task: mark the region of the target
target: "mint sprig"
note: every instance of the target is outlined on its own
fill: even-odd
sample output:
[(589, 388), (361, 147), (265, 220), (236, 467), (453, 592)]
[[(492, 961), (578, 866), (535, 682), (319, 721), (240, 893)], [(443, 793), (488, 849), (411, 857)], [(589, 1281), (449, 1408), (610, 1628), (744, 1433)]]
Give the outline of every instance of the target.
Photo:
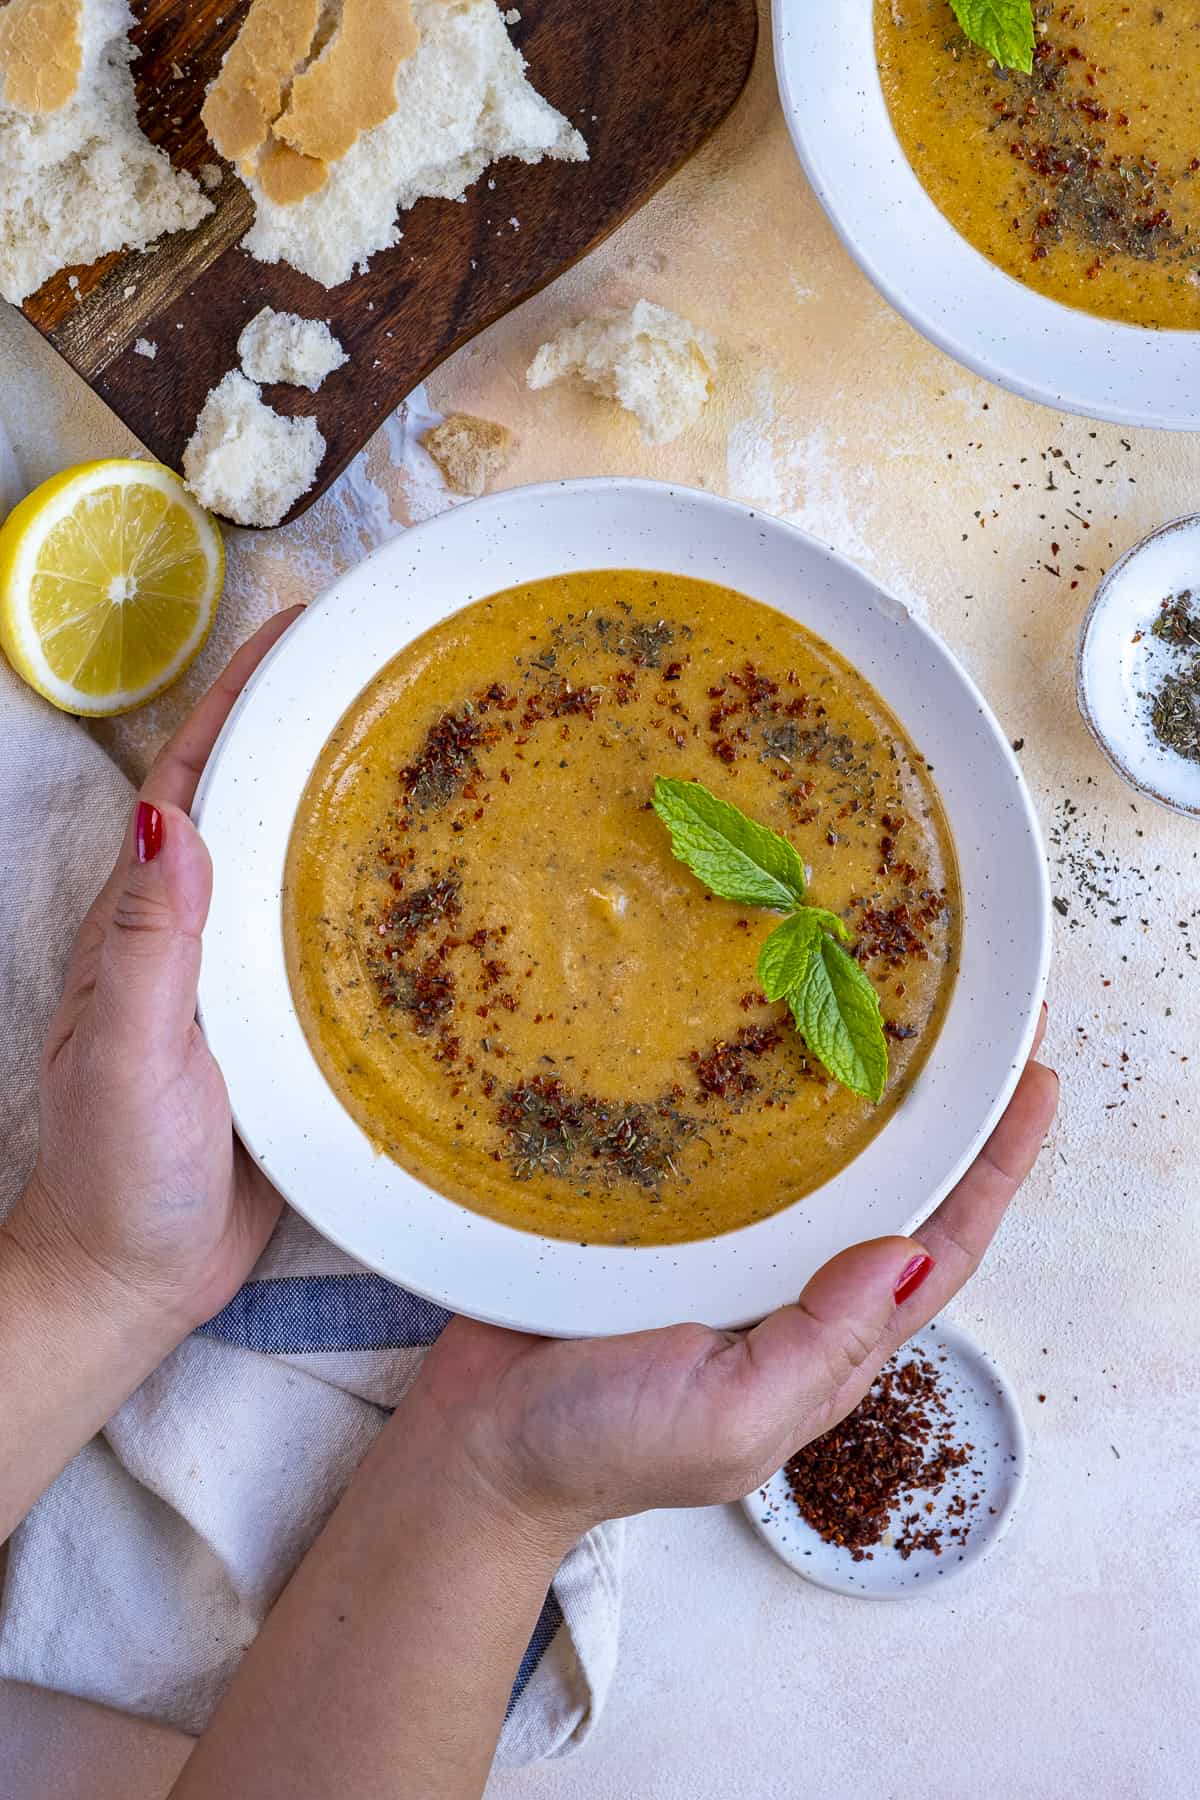
[(1035, 36), (1032, 0), (949, 0), (962, 31), (971, 41), (983, 49), (1003, 68), (1011, 68), (1027, 74), (1032, 73)]
[(841, 946), (850, 939), (844, 921), (825, 909), (804, 904), (807, 882), (803, 861), (788, 840), (758, 824), (699, 784), (658, 777), (652, 805), (670, 832), (673, 853), (719, 898), (789, 913), (761, 946), (757, 968), (758, 983), (769, 1001), (787, 1000), (794, 1020), (811, 1053), (847, 1088), (878, 1103), (888, 1076), (887, 1048), (878, 996), (858, 963)]
[(673, 854), (718, 896), (736, 903), (789, 911), (804, 899), (807, 881), (803, 863), (790, 841), (755, 823), (699, 783), (657, 778), (654, 791), (654, 808), (670, 832)]

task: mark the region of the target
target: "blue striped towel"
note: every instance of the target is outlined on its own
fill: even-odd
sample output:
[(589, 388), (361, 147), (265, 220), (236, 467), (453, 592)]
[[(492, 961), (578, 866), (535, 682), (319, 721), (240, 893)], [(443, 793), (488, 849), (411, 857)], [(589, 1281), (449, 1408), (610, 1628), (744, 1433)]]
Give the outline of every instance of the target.
[[(67, 1469), (13, 1539), (0, 1640), (0, 1675), (55, 1688), (199, 1733), (272, 1603), (449, 1317), (442, 1309), (360, 1268), (289, 1212), (251, 1279), (227, 1307), (175, 1352)], [(616, 1664), (623, 1530), (617, 1523), (591, 1532), (571, 1551), (554, 1581), (517, 1674), (500, 1745), (499, 1762), (512, 1766), (566, 1751), (583, 1741), (598, 1716)]]

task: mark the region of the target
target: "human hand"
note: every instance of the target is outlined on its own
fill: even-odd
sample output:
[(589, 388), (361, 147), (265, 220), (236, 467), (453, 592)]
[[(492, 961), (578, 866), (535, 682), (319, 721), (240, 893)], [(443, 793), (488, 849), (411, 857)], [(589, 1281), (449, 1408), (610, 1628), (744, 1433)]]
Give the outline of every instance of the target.
[(136, 1325), (146, 1324), (160, 1354), (225, 1305), (257, 1259), (279, 1215), (281, 1200), (234, 1138), (225, 1084), (194, 1019), (202, 933), (211, 894), (210, 856), (186, 813), (216, 737), (249, 676), (300, 609), (273, 618), (246, 643), (155, 762), (140, 792), (115, 869), (80, 927), (42, 1058), (39, 1151), (30, 1185), (0, 1231), (35, 1280), (69, 1287)]
[(942, 1308), (975, 1271), (1009, 1203), (1031, 1168), (1057, 1105), (1058, 1081), (1052, 1071), (1031, 1060), (1008, 1108), (974, 1165), (913, 1239), (890, 1237), (855, 1246), (832, 1259), (811, 1280), (798, 1300), (745, 1333), (713, 1331), (698, 1324), (592, 1341), (553, 1341), (510, 1332), (461, 1318), (447, 1327), (397, 1416), (397, 1429), (410, 1430), (419, 1408), (443, 1444), (454, 1445), (459, 1478), (475, 1488), (481, 1504), (509, 1513), (518, 1525), (555, 1538), (561, 1550), (599, 1520), (658, 1507), (698, 1505), (730, 1500), (753, 1490), (803, 1444), (832, 1428), (858, 1405), (888, 1357)]

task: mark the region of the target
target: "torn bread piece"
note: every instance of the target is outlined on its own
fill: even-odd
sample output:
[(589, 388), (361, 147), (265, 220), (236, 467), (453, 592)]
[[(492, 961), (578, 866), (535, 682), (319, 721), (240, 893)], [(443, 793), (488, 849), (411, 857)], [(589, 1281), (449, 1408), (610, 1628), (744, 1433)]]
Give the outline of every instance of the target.
[(329, 163), (343, 156), (365, 131), (387, 119), (397, 106), (395, 78), (399, 64), (415, 50), (418, 38), (409, 0), (266, 0), (256, 0), (202, 107), (202, 118), (216, 147), (276, 204), (292, 204), (325, 185)]
[(201, 117), (213, 143), (224, 157), (239, 163), (253, 159), (268, 141), (273, 123), (283, 110), (296, 69), (302, 66), (311, 49), (321, 14), (321, 0), (255, 0), (202, 107)]
[[(397, 63), (392, 84), (396, 104), (388, 118), (361, 131), (338, 159), (324, 163), (277, 136), (238, 167), (256, 202), (256, 220), (242, 246), (263, 262), (286, 262), (329, 287), (343, 283), (377, 251), (394, 245), (403, 233), (397, 214), (425, 196), (458, 200), (489, 164), (499, 158), (587, 160), (584, 138), (527, 82), (525, 61), (513, 46), (494, 0), (411, 0), (417, 45)], [(337, 47), (338, 37), (296, 79), (289, 94), (309, 95), (299, 126), (284, 111), (277, 130), (290, 130), (297, 143), (327, 149), (339, 144), (333, 105), (319, 83), (305, 90), (304, 78), (319, 75), (325, 55)], [(377, 102), (377, 89), (360, 84), (359, 110)], [(307, 188), (308, 164), (319, 164), (320, 181)], [(280, 5), (283, 0), (257, 0), (247, 25), (260, 5)], [(350, 0), (340, 0), (343, 21)]]
[(165, 154), (146, 140), (139, 127), (130, 65), (135, 55), (126, 33), (134, 21), (125, 0), (12, 0), (0, 10), (0, 295), (18, 305), (61, 268), (90, 262), (120, 248), (143, 249), (162, 234), (194, 226), (212, 209), (193, 178), (174, 169)]
[(507, 428), (497, 423), (466, 414), (452, 414), (425, 433), (419, 441), (437, 465), (450, 489), (456, 493), (478, 497), (484, 493), (490, 480), (505, 466), (515, 446), (514, 436)]
[(239, 370), (232, 370), (209, 392), (183, 456), (184, 483), (203, 506), (242, 526), (277, 526), (299, 497), (312, 487), (325, 452), (325, 441), (313, 418), (286, 418), (262, 402), (260, 388)]
[(255, 383), (284, 383), (302, 386), (315, 393), (329, 374), (349, 361), (348, 354), (325, 322), (306, 318), (291, 312), (279, 313), (268, 306), (263, 308), (242, 330), (237, 343), (238, 354), (245, 374)]
[(83, 0), (11, 0), (0, 12), (0, 97), (4, 104), (30, 114), (56, 111), (70, 100), (76, 89), (83, 58), (81, 20)]
[(712, 391), (717, 356), (711, 337), (665, 307), (641, 299), (633, 307), (602, 312), (562, 331), (539, 348), (526, 376), (530, 389), (542, 389), (565, 376), (574, 375), (593, 393), (616, 401), (637, 419), (644, 441), (652, 445), (667, 444), (698, 419)]

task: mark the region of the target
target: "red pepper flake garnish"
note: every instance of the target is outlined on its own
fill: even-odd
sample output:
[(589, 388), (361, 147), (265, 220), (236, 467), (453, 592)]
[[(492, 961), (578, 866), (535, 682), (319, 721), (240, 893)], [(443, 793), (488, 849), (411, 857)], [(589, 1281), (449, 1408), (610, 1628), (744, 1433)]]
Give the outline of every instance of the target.
[[(973, 1446), (955, 1443), (950, 1413), (941, 1389), (939, 1371), (928, 1359), (918, 1354), (899, 1367), (895, 1360), (885, 1366), (860, 1405), (840, 1424), (802, 1448), (785, 1466), (788, 1485), (801, 1514), (825, 1541), (848, 1549), (854, 1562), (870, 1558), (883, 1539), (897, 1504), (918, 1492), (939, 1493), (954, 1472), (967, 1466)], [(921, 1516), (913, 1512), (902, 1521), (907, 1530), (893, 1546), (905, 1560), (920, 1548), (941, 1555), (943, 1530), (936, 1527), (913, 1531)], [(970, 1526), (955, 1527), (956, 1540), (963, 1543)]]
[[(760, 1089), (761, 1081), (748, 1064), (762, 1056), (781, 1042), (781, 1031), (771, 1027), (745, 1027), (730, 1041), (719, 1041), (706, 1052), (692, 1051), (690, 1058), (698, 1084), (700, 1098), (742, 1099)], [(765, 1003), (765, 996), (752, 995), (742, 998), (745, 1006), (747, 997), (753, 1003), (760, 999)]]

